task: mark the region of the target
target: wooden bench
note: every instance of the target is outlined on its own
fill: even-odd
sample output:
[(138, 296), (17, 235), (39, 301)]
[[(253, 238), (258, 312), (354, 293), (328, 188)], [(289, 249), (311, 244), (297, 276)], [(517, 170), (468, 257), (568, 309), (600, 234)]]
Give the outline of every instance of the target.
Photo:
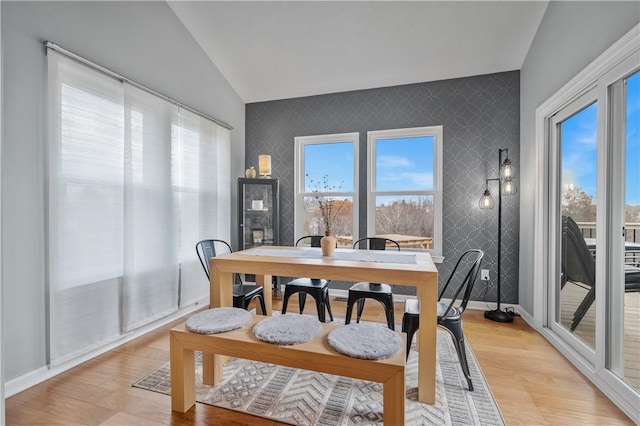
[(280, 346), (258, 340), (252, 332), (253, 325), (265, 317), (257, 316), (252, 322), (243, 328), (219, 334), (205, 335), (188, 332), (183, 324), (170, 330), (170, 358), (172, 410), (184, 413), (195, 405), (195, 364), (194, 351), (198, 350), (206, 354), (214, 354), (247, 359), (296, 368), (382, 383), (383, 389), (384, 425), (391, 426), (403, 425), (405, 412), (405, 349), (391, 358), (383, 360), (364, 360), (343, 355), (333, 350), (327, 342), (326, 336), (332, 330), (341, 325), (323, 324), (323, 332), (311, 341), (301, 344), (289, 346)]

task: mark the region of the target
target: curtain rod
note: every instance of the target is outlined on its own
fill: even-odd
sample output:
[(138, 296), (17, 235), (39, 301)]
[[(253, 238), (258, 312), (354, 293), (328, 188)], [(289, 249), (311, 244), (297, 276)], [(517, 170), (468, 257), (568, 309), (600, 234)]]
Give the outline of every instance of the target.
[(183, 104), (170, 97), (155, 91), (141, 84), (120, 75), (91, 61), (75, 54), (49, 41), (44, 42), (45, 47), (56, 51), (74, 60), (97, 70), (119, 81), (124, 82), (155, 96), (156, 96), (193, 113), (212, 121), (221, 126), (229, 130), (233, 130), (232, 126), (225, 122), (210, 116)]

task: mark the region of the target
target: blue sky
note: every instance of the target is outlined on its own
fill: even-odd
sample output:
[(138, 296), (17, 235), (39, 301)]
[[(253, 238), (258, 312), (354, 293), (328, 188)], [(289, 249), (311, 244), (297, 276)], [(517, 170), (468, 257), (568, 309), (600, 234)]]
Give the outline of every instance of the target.
[[(563, 184), (571, 183), (596, 198), (596, 159), (597, 105), (593, 104), (562, 123), (562, 180)], [(626, 203), (632, 205), (640, 205), (640, 71), (627, 80), (627, 94), (626, 165)]]
[(336, 191), (346, 191), (350, 192), (354, 190), (353, 170), (354, 158), (354, 148), (352, 142), (337, 142), (328, 144), (311, 144), (305, 145), (304, 155), (305, 173), (307, 175), (305, 179), (305, 189), (307, 193), (316, 190), (321, 192), (325, 191), (323, 180), (323, 176), (327, 174), (328, 180), (328, 186)]
[[(385, 139), (378, 140), (376, 147), (376, 166), (377, 174), (376, 185), (378, 190), (392, 191), (397, 190), (428, 190), (433, 188), (433, 137), (421, 137)], [(328, 175), (330, 187), (339, 187), (344, 191), (353, 191), (353, 143), (340, 143), (309, 145), (305, 146), (305, 170), (307, 177), (305, 186), (308, 192), (316, 188), (315, 184), (309, 185), (310, 179), (320, 183), (319, 190), (323, 190), (322, 178), (324, 174)]]
[(627, 162), (627, 174), (626, 178), (627, 186), (626, 198), (627, 204), (631, 204), (636, 205), (640, 204), (640, 71), (627, 80)]
[(562, 185), (571, 184), (596, 198), (596, 185), (597, 113), (597, 104), (594, 103), (564, 121), (561, 126), (562, 152)]
[(406, 190), (429, 190), (433, 188), (433, 136), (421, 137), (386, 139), (378, 140), (376, 146), (376, 190), (381, 191)]

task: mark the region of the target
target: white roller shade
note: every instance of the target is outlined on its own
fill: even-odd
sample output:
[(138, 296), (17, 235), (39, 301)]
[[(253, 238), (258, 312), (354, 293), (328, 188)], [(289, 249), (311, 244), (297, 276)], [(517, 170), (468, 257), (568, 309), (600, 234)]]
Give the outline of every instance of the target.
[(182, 110), (177, 131), (179, 143), (174, 148), (175, 163), (174, 179), (180, 222), (181, 298), (181, 306), (192, 304), (209, 291), (209, 285), (196, 254), (195, 246), (198, 241), (207, 238), (216, 238), (228, 241), (230, 237), (229, 174), (230, 162), (229, 131), (213, 123), (187, 111)]
[(178, 310), (178, 287), (179, 267), (178, 258), (179, 228), (174, 207), (171, 180), (171, 169), (172, 165), (171, 150), (172, 142), (171, 129), (178, 119), (178, 107), (136, 88), (125, 84), (125, 111), (127, 123), (127, 135), (124, 154), (125, 167), (125, 204), (124, 217), (125, 225), (123, 308), (124, 330), (128, 331)]
[(52, 360), (63, 360), (115, 338), (120, 334), (120, 301), (119, 296), (123, 273), (123, 246), (124, 226), (123, 213), (124, 177), (124, 117), (122, 84), (99, 73), (89, 72), (85, 67), (54, 52), (49, 53), (49, 118), (50, 128), (48, 148), (49, 166), (49, 240), (50, 336)]
[(50, 359), (53, 364), (60, 363), (113, 341), (126, 333), (208, 297), (208, 283), (196, 256), (195, 245), (201, 238), (230, 238), (230, 132), (214, 122), (140, 88), (123, 82), (55, 51), (48, 50), (49, 109), (48, 174), (48, 243)]

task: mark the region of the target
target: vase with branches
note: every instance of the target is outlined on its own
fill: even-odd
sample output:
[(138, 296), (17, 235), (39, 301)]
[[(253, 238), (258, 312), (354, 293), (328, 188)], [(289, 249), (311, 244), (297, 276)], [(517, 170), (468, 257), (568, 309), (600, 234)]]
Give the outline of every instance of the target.
[(345, 206), (346, 200), (339, 200), (334, 196), (329, 194), (340, 191), (342, 184), (336, 185), (331, 185), (327, 173), (322, 178), (322, 182), (315, 181), (312, 179), (307, 180), (312, 188), (317, 205), (321, 215), (325, 230), (325, 236), (321, 239), (321, 244), (323, 255), (327, 256), (331, 256), (335, 251), (337, 240), (333, 235), (333, 224), (336, 217), (340, 215)]
[(337, 199), (335, 196), (327, 195), (333, 192), (337, 192), (341, 189), (342, 183), (338, 185), (331, 185), (327, 173), (322, 178), (322, 182), (314, 181), (313, 179), (309, 179), (309, 184), (312, 188), (314, 195), (322, 220), (325, 230), (325, 235), (332, 235), (334, 219), (341, 214), (346, 204), (347, 199), (341, 200)]

